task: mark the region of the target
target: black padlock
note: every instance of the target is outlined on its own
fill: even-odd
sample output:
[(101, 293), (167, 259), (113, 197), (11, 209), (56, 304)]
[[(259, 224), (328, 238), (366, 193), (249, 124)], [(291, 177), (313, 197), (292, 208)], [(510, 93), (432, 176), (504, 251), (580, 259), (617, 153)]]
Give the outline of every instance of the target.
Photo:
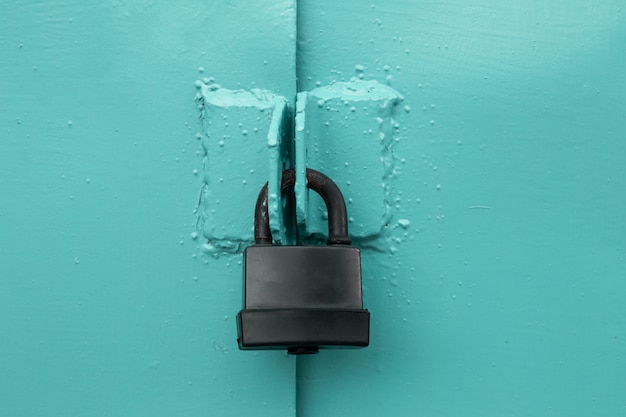
[[(287, 349), (291, 354), (317, 353), (319, 348), (362, 347), (368, 346), (370, 314), (362, 305), (360, 250), (350, 246), (345, 202), (337, 185), (325, 175), (312, 169), (306, 169), (307, 188), (317, 192), (325, 201), (328, 211), (329, 231), (327, 246), (274, 246), (269, 224), (268, 207), (268, 187), (267, 182), (259, 194), (256, 204), (254, 226), (255, 243), (244, 251), (244, 283), (243, 308), (237, 315), (239, 349)], [(294, 170), (285, 170), (282, 177), (281, 193), (293, 190), (295, 182)]]

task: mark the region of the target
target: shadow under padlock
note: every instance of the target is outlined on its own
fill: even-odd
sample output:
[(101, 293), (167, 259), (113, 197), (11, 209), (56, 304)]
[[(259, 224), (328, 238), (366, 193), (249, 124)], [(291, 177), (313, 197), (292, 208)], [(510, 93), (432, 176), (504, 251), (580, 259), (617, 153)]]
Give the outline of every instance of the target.
[[(317, 353), (320, 348), (365, 347), (369, 345), (369, 332), (370, 314), (362, 305), (360, 250), (350, 246), (346, 206), (340, 190), (332, 180), (318, 171), (307, 169), (306, 175), (308, 188), (317, 192), (324, 200), (328, 209), (328, 237), (327, 246), (274, 246), (268, 217), (268, 183), (261, 189), (256, 204), (254, 225), (255, 243), (244, 251), (244, 285), (243, 308), (237, 315), (238, 337), (239, 348), (244, 350), (261, 349), (287, 349), (290, 354)], [(282, 178), (281, 194), (293, 189), (295, 182), (294, 170), (284, 170)]]

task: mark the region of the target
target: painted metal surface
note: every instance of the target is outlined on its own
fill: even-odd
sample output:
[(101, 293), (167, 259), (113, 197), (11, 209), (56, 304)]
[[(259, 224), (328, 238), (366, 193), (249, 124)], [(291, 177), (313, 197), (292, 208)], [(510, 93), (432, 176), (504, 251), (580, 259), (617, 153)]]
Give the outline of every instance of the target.
[[(298, 414), (302, 416), (391, 415), (432, 416), (474, 416), (623, 415), (626, 409), (626, 318), (622, 313), (626, 300), (626, 223), (622, 215), (626, 212), (626, 83), (622, 73), (626, 63), (626, 12), (621, 1), (529, 2), (474, 1), (416, 2), (403, 0), (373, 1), (348, 6), (340, 1), (298, 1), (299, 21), (298, 79), (300, 92), (356, 77), (387, 83), (404, 96), (398, 121), (400, 128), (393, 154), (401, 160), (391, 181), (395, 195), (390, 229), (378, 246), (382, 253), (367, 248), (362, 251), (364, 303), (372, 313), (371, 347), (357, 352), (330, 352), (298, 360)], [(353, 158), (369, 162), (370, 152), (355, 145)]]
[[(621, 312), (626, 301), (626, 226), (625, 222), (626, 82), (621, 74), (626, 62), (626, 12), (618, 0), (594, 1), (513, 2), (373, 0), (363, 4), (301, 0), (298, 4), (297, 61), (294, 2), (193, 2), (174, 6), (146, 1), (89, 3), (61, 0), (6, 4), (0, 17), (0, 353), (0, 415), (294, 415), (296, 382), (301, 416), (388, 415), (442, 416), (563, 415), (622, 416), (626, 407), (626, 320)], [(197, 200), (203, 186), (204, 130), (193, 97), (193, 80), (209, 78), (231, 90), (261, 88), (292, 100), (297, 91), (312, 91), (337, 81), (374, 80), (398, 91), (404, 98), (394, 112), (393, 174), (386, 178), (391, 203), (388, 227), (362, 250), (364, 304), (372, 311), (371, 347), (361, 351), (326, 351), (315, 357), (299, 358), (296, 380), (293, 359), (278, 353), (236, 352), (233, 315), (241, 306), (241, 258), (202, 248), (209, 240), (198, 226)], [(349, 155), (358, 163), (373, 164), (370, 142)], [(350, 118), (352, 124), (374, 122), (363, 112)], [(242, 159), (255, 161), (249, 150), (261, 148), (241, 146)]]
[(292, 141), (291, 112), (287, 99), (265, 90), (230, 90), (217, 85), (198, 81), (198, 102), (202, 124), (202, 145), (204, 153), (202, 174), (203, 182), (198, 209), (199, 227), (206, 242), (202, 247), (209, 254), (219, 256), (221, 252), (239, 253), (254, 241), (251, 221), (241, 221), (250, 217), (250, 208), (256, 204), (256, 194), (268, 180), (269, 192), (268, 211), (275, 227), (276, 242), (287, 241), (282, 217), (283, 211), (279, 202), (282, 174), (283, 170), (290, 167)]
[[(263, 87), (289, 97), (295, 96), (295, 11), (293, 2), (259, 1), (252, 7), (222, 2), (175, 3), (55, 0), (4, 3), (0, 15), (0, 362), (0, 416), (91, 416), (256, 415), (289, 416), (295, 414), (295, 361), (281, 353), (238, 353), (234, 318), (241, 305), (241, 257), (205, 253), (196, 210), (203, 181), (202, 128), (195, 98), (194, 80), (211, 77), (231, 89)], [(255, 198), (240, 221), (252, 226)], [(228, 205), (228, 195), (218, 197)], [(242, 154), (249, 148), (240, 143)]]
[(386, 229), (391, 214), (392, 200), (391, 179), (397, 161), (393, 154), (394, 134), (399, 126), (394, 118), (402, 97), (393, 89), (374, 80), (364, 81), (355, 78), (348, 82), (339, 82), (316, 88), (309, 92), (299, 92), (296, 105), (296, 159), (298, 178), (296, 190), (297, 212), (303, 235), (325, 235), (327, 227), (327, 212), (323, 200), (314, 193), (308, 193), (304, 173), (306, 166), (314, 167), (330, 175), (340, 186), (350, 209), (350, 235), (363, 244), (377, 237)]

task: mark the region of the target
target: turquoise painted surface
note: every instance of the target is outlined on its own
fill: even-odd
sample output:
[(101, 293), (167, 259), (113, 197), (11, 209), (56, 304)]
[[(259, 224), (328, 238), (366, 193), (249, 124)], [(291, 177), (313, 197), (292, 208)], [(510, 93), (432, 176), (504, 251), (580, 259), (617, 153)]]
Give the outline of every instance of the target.
[[(410, 2), (405, 0), (373, 1), (348, 6), (338, 1), (298, 1), (298, 87), (300, 92), (355, 77), (387, 83), (403, 95), (399, 139), (393, 153), (404, 160), (392, 181), (397, 198), (391, 230), (381, 244), (385, 252), (362, 251), (365, 304), (372, 312), (372, 342), (368, 350), (324, 352), (318, 356), (298, 359), (298, 414), (302, 416), (391, 415), (432, 416), (614, 416), (626, 413), (626, 319), (622, 312), (626, 303), (626, 223), (623, 217), (626, 210), (626, 81), (622, 74), (626, 63), (626, 12), (621, 1), (558, 1), (546, 2), (482, 1)], [(357, 148), (353, 157), (369, 161), (370, 154)]]
[[(626, 82), (621, 74), (626, 62), (626, 17), (620, 2), (444, 2), (374, 1), (351, 6), (326, 0), (298, 2), (298, 60), (293, 2), (188, 3), (177, 7), (144, 1), (87, 3), (67, 0), (6, 5), (0, 18), (0, 304), (0, 415), (51, 415), (294, 415), (296, 383), (300, 416), (384, 415), (622, 415), (626, 406), (626, 320), (621, 313), (626, 299), (625, 185)], [(211, 78), (229, 89), (263, 88), (292, 100), (295, 96), (297, 91), (308, 91), (354, 77), (386, 83), (405, 97), (398, 110), (397, 172), (387, 180), (394, 194), (389, 230), (362, 252), (365, 304), (372, 312), (372, 345), (362, 351), (326, 351), (315, 357), (299, 358), (296, 378), (294, 360), (279, 353), (237, 352), (233, 317), (241, 304), (240, 259), (220, 252), (205, 253), (196, 209), (203, 182), (203, 131), (193, 97), (196, 79)], [(372, 163), (370, 147), (361, 148), (351, 156)], [(254, 161), (248, 147), (241, 146), (242, 159)], [(359, 114), (352, 122), (372, 122)]]
[(298, 214), (306, 235), (327, 235), (327, 211), (323, 200), (315, 193), (306, 188), (305, 167), (309, 166), (326, 173), (340, 186), (350, 212), (349, 223), (351, 237), (362, 245), (375, 241), (388, 226), (394, 200), (390, 179), (396, 174), (395, 165), (401, 161), (393, 153), (399, 127), (396, 116), (402, 97), (393, 89), (374, 80), (362, 81), (355, 77), (352, 81), (335, 83), (298, 94), (295, 142), (298, 168), (298, 179), (296, 187)]
[(234, 317), (241, 305), (241, 275), (239, 258), (207, 256), (202, 250), (203, 238), (195, 211), (202, 186), (202, 146), (196, 135), (202, 132), (197, 110), (195, 79), (211, 76), (232, 88), (252, 89), (258, 84), (286, 96), (295, 95), (295, 11), (292, 2), (256, 2), (253, 9), (215, 2), (157, 3), (149, 1), (112, 1), (90, 2), (64, 0), (4, 3), (0, 17), (0, 400), (1, 416), (170, 416), (267, 414), (287, 416), (295, 414), (295, 362), (281, 353), (238, 354)]
[(268, 200), (271, 223), (277, 242), (284, 241), (285, 234), (279, 226), (284, 223), (278, 205), (283, 170), (290, 167), (291, 121), (291, 112), (286, 98), (265, 90), (230, 90), (217, 85), (198, 81), (199, 91), (197, 97), (202, 122), (203, 174), (203, 184), (198, 205), (199, 226), (206, 242), (201, 247), (208, 254), (218, 256), (223, 252), (232, 253), (242, 253), (244, 248), (253, 243), (253, 221), (241, 221), (250, 218), (255, 206), (258, 192), (268, 180)]

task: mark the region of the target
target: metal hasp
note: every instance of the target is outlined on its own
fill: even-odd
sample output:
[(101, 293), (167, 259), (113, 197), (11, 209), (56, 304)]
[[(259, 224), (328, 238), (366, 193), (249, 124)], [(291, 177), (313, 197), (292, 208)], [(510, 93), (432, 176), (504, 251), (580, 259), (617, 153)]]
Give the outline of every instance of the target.
[[(324, 200), (328, 209), (329, 228), (327, 246), (274, 246), (270, 227), (267, 207), (268, 191), (267, 183), (261, 190), (256, 203), (254, 225), (255, 243), (244, 251), (244, 285), (243, 308), (237, 315), (239, 349), (287, 349), (290, 354), (317, 353), (320, 348), (365, 347), (369, 345), (369, 332), (370, 314), (362, 305), (360, 250), (350, 246), (351, 241), (348, 234), (346, 206), (340, 190), (332, 180), (318, 171), (307, 169), (306, 174), (308, 188), (317, 192)], [(295, 182), (294, 170), (285, 170), (282, 177), (281, 194), (293, 189)]]

